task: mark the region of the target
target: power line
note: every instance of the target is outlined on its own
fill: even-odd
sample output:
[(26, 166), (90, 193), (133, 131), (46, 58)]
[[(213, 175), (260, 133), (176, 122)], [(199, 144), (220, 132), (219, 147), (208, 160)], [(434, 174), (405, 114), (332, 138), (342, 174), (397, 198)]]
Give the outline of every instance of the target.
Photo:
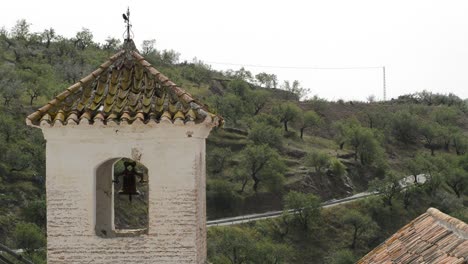
[(354, 70), (375, 69), (380, 69), (383, 67), (381, 66), (364, 66), (342, 67), (324, 67), (302, 66), (292, 66), (266, 65), (248, 64), (230, 63), (226, 62), (204, 61), (205, 63), (223, 65), (235, 66), (246, 67), (270, 68), (287, 69), (301, 69), (322, 70)]
[(268, 65), (248, 64), (244, 64), (224, 62), (206, 61), (204, 63), (213, 64), (244, 67), (270, 68), (277, 69), (286, 69), (309, 70), (359, 70), (378, 69), (382, 69), (383, 89), (383, 100), (386, 101), (387, 94), (386, 75), (386, 71), (385, 66), (364, 66), (342, 67), (324, 67), (302, 66), (280, 66)]

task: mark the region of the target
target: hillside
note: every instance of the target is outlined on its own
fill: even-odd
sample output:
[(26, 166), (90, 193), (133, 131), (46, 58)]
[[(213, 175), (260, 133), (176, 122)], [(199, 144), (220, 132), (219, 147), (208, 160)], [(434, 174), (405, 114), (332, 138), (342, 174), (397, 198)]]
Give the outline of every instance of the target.
[[(467, 199), (468, 185), (468, 102), (452, 94), (446, 95), (423, 92), (404, 96), (384, 102), (330, 102), (317, 97), (300, 101), (306, 92), (297, 81), (277, 85), (274, 74), (263, 73), (254, 76), (244, 69), (222, 72), (216, 71), (201, 61), (180, 62), (175, 51), (158, 49), (148, 42), (139, 50), (154, 66), (225, 119), (225, 127), (214, 129), (207, 141), (207, 214), (210, 219), (256, 212), (307, 207), (300, 216), (288, 216), (238, 227), (212, 228), (209, 232), (209, 256), (213, 263), (241, 263), (240, 258), (249, 263), (307, 263), (311, 258), (317, 263), (347, 263), (366, 253), (390, 234), (431, 206), (468, 221)], [(27, 21), (20, 21), (13, 29), (0, 31), (0, 242), (14, 248), (24, 248), (28, 257), (41, 264), (45, 255), (43, 250), (45, 243), (45, 177), (44, 142), (40, 130), (27, 127), (24, 120), (27, 115), (46, 103), (58, 93), (90, 72), (120, 48), (120, 40), (110, 39), (104, 44), (93, 43), (92, 33), (86, 30), (77, 33), (75, 38), (67, 39), (48, 29), (41, 33), (31, 33)], [(384, 195), (332, 210), (318, 210), (318, 202), (352, 195), (369, 189), (380, 191)], [(119, 225), (139, 225), (145, 211), (140, 207), (121, 202), (123, 210), (117, 210), (116, 219)], [(427, 174), (428, 181), (402, 191), (397, 181), (406, 175)], [(239, 246), (239, 262), (229, 262), (232, 247)]]

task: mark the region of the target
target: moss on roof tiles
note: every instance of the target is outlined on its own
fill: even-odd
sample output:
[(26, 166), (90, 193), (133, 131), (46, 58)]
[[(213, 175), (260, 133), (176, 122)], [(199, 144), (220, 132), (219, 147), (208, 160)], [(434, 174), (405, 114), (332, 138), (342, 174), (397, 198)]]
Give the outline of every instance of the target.
[[(27, 124), (39, 127), (41, 123), (66, 125), (69, 123), (73, 125), (85, 123), (92, 124), (96, 121), (105, 125), (109, 122), (119, 124), (123, 121), (130, 124), (135, 120), (139, 120), (139, 123), (160, 122), (163, 117), (166, 122), (173, 122), (177, 120), (188, 123), (203, 123), (207, 117), (214, 119), (212, 125), (219, 126), (223, 124), (222, 117), (209, 113), (207, 108), (153, 67), (135, 50), (127, 48), (117, 53), (100, 65), (98, 69), (87, 75), (58, 95), (46, 105), (27, 117)], [(130, 47), (134, 46), (133, 41), (124, 45)]]

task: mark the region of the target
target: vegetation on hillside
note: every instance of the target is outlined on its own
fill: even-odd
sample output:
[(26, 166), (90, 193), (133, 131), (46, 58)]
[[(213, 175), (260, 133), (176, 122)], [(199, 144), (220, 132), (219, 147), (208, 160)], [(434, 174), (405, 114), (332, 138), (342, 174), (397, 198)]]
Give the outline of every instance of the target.
[[(262, 73), (255, 75), (244, 69), (219, 72), (197, 59), (180, 62), (178, 52), (158, 49), (154, 40), (143, 41), (140, 51), (148, 61), (178, 84), (226, 119), (225, 129), (215, 129), (207, 141), (207, 191), (208, 219), (270, 210), (295, 209), (300, 213), (239, 226), (209, 228), (208, 254), (212, 263), (311, 263), (352, 263), (413, 218), (432, 206), (466, 221), (468, 217), (467, 205), (468, 181), (468, 102), (453, 95), (434, 94), (426, 91), (383, 102), (330, 102), (316, 97), (301, 101), (309, 92), (296, 81), (280, 83), (274, 74)], [(21, 20), (10, 30), (0, 29), (0, 243), (25, 250), (25, 254), (36, 263), (43, 263), (45, 254), (45, 143), (39, 130), (24, 125), (25, 116), (45, 104), (51, 98), (96, 68), (120, 48), (121, 41), (110, 37), (104, 44), (94, 43), (91, 31), (84, 29), (71, 38), (60, 36), (51, 28), (39, 33), (31, 32), (26, 20)], [(382, 195), (348, 205), (326, 210), (319, 208), (320, 201), (342, 197), (367, 190), (378, 190)], [(405, 189), (398, 183), (404, 176), (412, 176), (415, 183)], [(132, 223), (131, 215), (123, 215), (122, 224)], [(426, 183), (416, 181), (419, 174), (425, 174)]]

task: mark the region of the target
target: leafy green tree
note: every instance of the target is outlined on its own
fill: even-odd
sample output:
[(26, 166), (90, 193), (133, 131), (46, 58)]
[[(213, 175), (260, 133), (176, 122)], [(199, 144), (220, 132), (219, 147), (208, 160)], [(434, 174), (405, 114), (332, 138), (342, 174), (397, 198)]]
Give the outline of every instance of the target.
[(423, 123), (420, 128), (420, 132), (424, 139), (426, 144), (427, 148), (429, 148), (431, 152), (431, 155), (435, 155), (434, 154), (435, 149), (439, 147), (442, 136), (442, 128), (436, 123)]
[(10, 106), (12, 102), (18, 100), (24, 90), (23, 86), (17, 73), (14, 68), (6, 65), (2, 65), (4, 66), (0, 66), (0, 94), (4, 101), (4, 106)]
[(45, 39), (46, 43), (45, 43), (47, 50), (50, 46), (52, 41), (55, 40), (56, 36), (55, 30), (53, 28), (49, 28), (49, 29), (44, 30), (42, 34), (43, 39)]
[(90, 30), (86, 28), (82, 28), (82, 30), (76, 33), (76, 35), (74, 40), (74, 44), (78, 49), (83, 50), (94, 44), (93, 39), (93, 35)]
[[(2, 210), (0, 216), (0, 243), (5, 244), (7, 243), (7, 240), (11, 240), (13, 236), (14, 231), (15, 227), (15, 222), (17, 222), (17, 217), (12, 214), (6, 213), (6, 212)], [(2, 203), (0, 200), (0, 206), (1, 204), (2, 208), (6, 208), (6, 203)]]
[(347, 143), (353, 148), (355, 160), (360, 159), (361, 164), (365, 165), (370, 164), (381, 159), (384, 153), (382, 148), (379, 142), (376, 138), (375, 133), (372, 129), (363, 127), (357, 122), (351, 122), (347, 123), (339, 124), (339, 134), (340, 140), (344, 140), (342, 144)]
[(264, 182), (268, 189), (272, 191), (280, 190), (283, 186), (284, 178), (283, 174), (285, 170), (285, 165), (276, 151), (265, 144), (263, 145), (249, 145), (240, 152), (242, 174), (246, 175), (242, 183), (242, 187), (241, 192), (243, 192), (250, 178), (254, 182), (252, 187), (254, 192), (257, 193), (260, 182)]
[(258, 115), (263, 108), (267, 105), (270, 100), (269, 94), (268, 92), (263, 90), (258, 89), (250, 92), (247, 97), (249, 104), (251, 104), (253, 111), (253, 115)]
[(376, 99), (376, 96), (373, 94), (370, 95), (366, 97), (368, 98), (366, 98), (369, 104), (370, 103), (375, 103)]
[(392, 172), (386, 174), (384, 179), (376, 179), (372, 180), (369, 184), (369, 188), (371, 191), (375, 191), (381, 194), (384, 204), (391, 207), (393, 206), (393, 201), (397, 195), (401, 192), (402, 187), (400, 183), (401, 177), (396, 174)]
[(29, 69), (19, 71), (20, 78), (21, 78), (26, 89), (26, 92), (30, 99), (30, 105), (32, 106), (33, 102), (40, 96), (45, 95), (48, 90), (50, 86), (58, 85), (55, 80), (52, 67), (46, 64), (31, 64), (29, 65)]
[(164, 65), (173, 65), (178, 63), (179, 61), (180, 55), (181, 54), (171, 49), (169, 50), (164, 49), (160, 54), (160, 56), (161, 60)]
[(19, 19), (21, 20), (18, 20), (11, 30), (11, 36), (15, 39), (23, 40), (27, 40), (29, 38), (30, 34), (30, 28), (31, 24), (29, 23), (24, 19)]
[(26, 255), (26, 258), (29, 259), (32, 263), (37, 264), (47, 264), (46, 259), (46, 252), (44, 251), (34, 251), (36, 252), (32, 252)]
[(280, 148), (282, 145), (282, 141), (283, 139), (281, 129), (274, 127), (262, 122), (257, 123), (253, 123), (251, 128), (249, 132), (248, 138), (258, 145), (266, 144), (271, 147), (276, 148)]
[(425, 157), (425, 156), (418, 153), (414, 158), (405, 160), (405, 166), (406, 170), (410, 173), (410, 175), (414, 177), (414, 183), (417, 184), (418, 182), (418, 175), (424, 174), (427, 167), (427, 163), (428, 161)]
[(256, 73), (255, 78), (258, 84), (263, 87), (268, 88), (266, 84), (268, 83), (269, 79), (269, 74), (268, 74), (264, 72), (258, 74), (257, 75)]
[(457, 155), (464, 155), (466, 152), (467, 154), (468, 146), (468, 138), (462, 134), (460, 133), (456, 133), (453, 137), (453, 146), (455, 149)]
[(108, 37), (105, 41), (105, 45), (104, 43), (103, 47), (106, 51), (107, 50), (115, 51), (121, 48), (122, 44), (120, 39), (117, 39), (112, 37)]
[(0, 118), (0, 133), (5, 141), (6, 143), (10, 143), (13, 139), (16, 133), (18, 133), (18, 128), (17, 124), (10, 116), (6, 115), (1, 115)]
[(377, 224), (367, 215), (365, 215), (358, 211), (353, 209), (351, 209), (346, 211), (346, 212), (342, 217), (342, 222), (346, 225), (351, 226), (352, 230), (352, 242), (350, 246), (351, 249), (355, 250), (358, 240), (360, 239), (365, 235), (370, 236), (378, 228)]
[(27, 39), (21, 39), (10, 39), (11, 45), (12, 45), (12, 49), (11, 50), (15, 60), (11, 60), (9, 57), (5, 57), (5, 61), (6, 60), (17, 65), (20, 65), (26, 63), (28, 58), (32, 53), (32, 49), (28, 48), (27, 46), (28, 44)]
[(217, 174), (221, 173), (229, 162), (232, 157), (233, 153), (232, 152), (229, 148), (214, 148), (208, 152), (207, 159), (207, 166), (210, 171), (216, 174)]
[(248, 82), (252, 81), (253, 77), (251, 72), (247, 70), (243, 67), (241, 67), (238, 71), (234, 71), (232, 75), (233, 78), (241, 80)]
[(247, 125), (250, 129), (251, 128), (256, 124), (261, 123), (269, 126), (277, 128), (281, 128), (283, 126), (282, 125), (277, 116), (265, 113), (261, 113), (247, 120)]
[(242, 117), (245, 113), (244, 103), (241, 98), (233, 94), (229, 93), (221, 97), (215, 96), (214, 102), (215, 101), (212, 105), (216, 107), (217, 111), (227, 122), (227, 123), (232, 125), (237, 123)]
[(354, 118), (350, 118), (350, 119), (336, 121), (333, 125), (334, 130), (336, 131), (335, 134), (334, 138), (337, 144), (339, 145), (340, 149), (343, 149), (345, 144), (348, 139), (349, 132), (349, 128), (356, 126), (360, 126), (360, 124), (358, 120)]
[(247, 186), (251, 179), (251, 175), (248, 173), (246, 168), (239, 168), (233, 171), (233, 177), (236, 182), (240, 182), (241, 183), (241, 187), (238, 191), (238, 193), (243, 194)]
[(468, 190), (468, 172), (461, 168), (455, 167), (456, 168), (452, 168), (446, 172), (445, 182), (452, 190), (456, 195), (459, 199), (467, 188)]
[(356, 148), (357, 150), (357, 154), (359, 154), (361, 164), (365, 165), (369, 165), (377, 161), (381, 161), (384, 155), (384, 151), (379, 142), (375, 137), (374, 133), (366, 129), (364, 129), (357, 135), (357, 139), (360, 145)]
[(254, 253), (255, 243), (254, 236), (249, 229), (243, 229), (239, 227), (216, 227), (218, 228), (208, 229), (208, 235), (209, 239), (208, 252), (209, 259), (214, 263), (226, 263), (237, 264), (248, 263)]
[(463, 170), (468, 171), (468, 154), (464, 154), (466, 155), (461, 156), (458, 161), (458, 165), (459, 167), (465, 169)]
[(266, 88), (276, 88), (277, 84), (277, 76), (274, 74), (268, 74), (264, 72), (263, 72), (256, 75), (255, 76), (256, 81), (263, 87)]
[(283, 123), (285, 131), (288, 132), (288, 123), (297, 119), (301, 113), (301, 109), (296, 105), (292, 103), (286, 102), (287, 103), (283, 103), (279, 104), (273, 108), (273, 114), (278, 116), (281, 122)]
[(29, 168), (30, 168), (31, 163), (30, 162), (31, 156), (26, 153), (22, 150), (17, 148), (11, 148), (6, 151), (6, 153), (2, 153), (2, 158), (3, 160), (6, 164), (9, 169), (10, 173), (13, 172), (21, 172)]
[(83, 73), (90, 71), (91, 71), (91, 68), (87, 65), (76, 62), (68, 59), (64, 59), (56, 66), (57, 68), (57, 72), (69, 83), (75, 83), (83, 77)]
[(292, 249), (286, 245), (282, 244), (278, 244), (259, 235), (259, 233), (254, 230), (249, 228), (231, 227), (216, 227), (208, 230), (208, 257), (212, 263), (241, 264), (249, 263), (260, 264), (273, 264), (286, 263), (287, 259), (291, 257)]
[[(5, 85), (1, 84), (2, 87), (4, 87), (0, 93), (1, 93), (3, 100), (3, 104), (6, 106), (10, 106), (12, 102), (17, 100), (21, 97), (22, 87), (20, 82), (16, 80), (7, 80), (7, 82), (5, 82)], [(0, 82), (4, 82), (2, 81), (4, 80), (0, 81)]]
[(303, 139), (303, 134), (305, 129), (320, 125), (322, 120), (321, 119), (319, 115), (314, 111), (307, 111), (305, 112), (301, 112), (297, 120), (298, 120), (300, 131), (300, 138)]
[(330, 161), (330, 171), (331, 171), (333, 175), (341, 177), (341, 176), (345, 175), (346, 171), (346, 167), (339, 159), (335, 158), (331, 158)]
[(441, 188), (444, 182), (443, 178), (446, 173), (450, 168), (450, 164), (454, 164), (454, 160), (450, 156), (444, 155), (439, 155), (437, 156), (425, 156), (426, 161), (423, 165), (424, 175), (426, 179), (425, 183), (422, 187), (431, 195), (435, 195), (437, 191)]
[(256, 228), (262, 235), (266, 236), (270, 236), (273, 240), (278, 241), (285, 242), (288, 234), (291, 229), (291, 219), (294, 217), (286, 211), (283, 211), (283, 213), (280, 217), (267, 219), (263, 221), (256, 222)]
[(440, 140), (444, 147), (446, 151), (449, 151), (450, 143), (455, 135), (458, 131), (459, 120), (460, 116), (459, 110), (452, 106), (453, 107), (443, 105), (439, 105), (433, 109), (433, 110), (430, 114), (430, 119), (432, 124), (436, 124), (438, 126), (434, 126), (434, 130), (438, 131), (440, 138)]
[(67, 39), (62, 36), (57, 36), (56, 41), (53, 46), (53, 54), (55, 55), (62, 60), (66, 58), (64, 57), (68, 57), (71, 59), (75, 59), (78, 55), (78, 51), (74, 47), (74, 45), (72, 39)]
[(291, 191), (285, 197), (285, 209), (289, 209), (295, 211), (294, 217), (298, 220), (303, 230), (309, 230), (321, 219), (320, 199), (312, 194), (307, 194)]
[(40, 227), (45, 227), (46, 223), (46, 204), (45, 200), (41, 199), (43, 200), (31, 201), (22, 209), (22, 215), (24, 219), (35, 224)]
[(18, 248), (24, 249), (28, 252), (32, 252), (34, 250), (45, 246), (45, 237), (41, 230), (37, 225), (30, 223), (18, 223), (15, 228), (14, 235), (15, 246)]
[(332, 260), (331, 263), (334, 264), (354, 264), (358, 260), (357, 258), (351, 250), (347, 249), (337, 250), (332, 256)]
[(240, 201), (240, 197), (235, 191), (233, 184), (221, 179), (215, 179), (213, 180), (208, 180), (206, 190), (206, 198), (208, 207), (208, 212), (211, 217), (224, 217), (228, 214), (233, 212)]
[(304, 98), (310, 93), (310, 89), (306, 88), (304, 88), (300, 85), (299, 81), (295, 80), (291, 83), (288, 81), (284, 81), (283, 85), (281, 87), (282, 89), (290, 92), (294, 94), (295, 95), (297, 100), (300, 100)]
[(435, 107), (433, 111), (431, 113), (431, 119), (440, 125), (445, 127), (450, 126), (457, 125), (460, 115), (459, 111), (455, 107), (451, 107), (442, 105)]
[(439, 124), (440, 130), (440, 140), (439, 138), (440, 145), (442, 145), (447, 152), (450, 151), (450, 147), (451, 143), (454, 139), (456, 135), (456, 134), (460, 133), (460, 129), (458, 127), (454, 126), (440, 126)]
[(147, 55), (156, 52), (155, 46), (156, 42), (155, 38), (150, 40), (143, 40), (141, 47), (142, 54), (146, 56)]
[(259, 263), (272, 264), (287, 263), (287, 261), (292, 255), (292, 249), (288, 245), (282, 244), (278, 244), (268, 240), (264, 240), (256, 243), (255, 249), (256, 253), (254, 254), (252, 263)]
[(421, 194), (421, 189), (419, 186), (415, 185), (407, 185), (400, 193), (401, 195), (405, 211), (406, 209), (407, 211), (415, 198), (423, 196)]
[(182, 75), (183, 76), (189, 80), (197, 84), (198, 88), (200, 88), (202, 83), (207, 83), (211, 79), (212, 73), (210, 66), (204, 63), (196, 58), (194, 58), (192, 62), (193, 63), (188, 64), (183, 68)]
[(250, 88), (249, 84), (245, 81), (241, 79), (236, 79), (228, 83), (228, 88), (232, 93), (241, 98), (243, 98), (245, 99), (250, 90)]
[(389, 125), (391, 119), (390, 114), (385, 108), (376, 106), (376, 107), (369, 110), (363, 111), (362, 114), (363, 115), (365, 120), (367, 121), (369, 128), (374, 129), (378, 129), (385, 130)]
[(418, 136), (419, 126), (420, 128), (420, 122), (418, 118), (410, 113), (408, 110), (400, 110), (393, 115), (392, 122), (392, 129), (395, 136), (398, 140), (406, 144), (414, 143)]
[(330, 157), (325, 153), (318, 151), (310, 151), (312, 152), (308, 153), (305, 159), (305, 163), (310, 166), (314, 167), (316, 172), (320, 174), (324, 173), (324, 170), (330, 166)]
[(437, 171), (440, 176), (455, 194), (459, 199), (463, 195), (466, 189), (468, 189), (468, 181), (467, 158), (463, 157), (448, 155), (444, 155), (437, 158), (433, 158), (432, 161), (435, 165)]

